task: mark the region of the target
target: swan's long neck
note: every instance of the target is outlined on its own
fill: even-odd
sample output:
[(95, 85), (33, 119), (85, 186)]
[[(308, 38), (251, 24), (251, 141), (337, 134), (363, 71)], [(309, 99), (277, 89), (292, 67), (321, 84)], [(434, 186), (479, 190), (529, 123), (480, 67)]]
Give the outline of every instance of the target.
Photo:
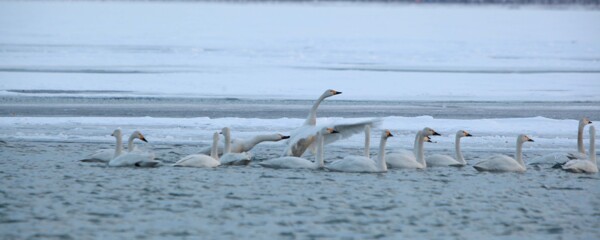
[(426, 166), (426, 162), (424, 156), (424, 136), (423, 132), (419, 132), (417, 142), (418, 147), (416, 157), (417, 162), (421, 163), (425, 168)]
[(320, 133), (318, 133), (317, 138), (317, 143), (316, 160), (315, 164), (317, 164), (317, 167), (322, 168), (324, 167), (324, 138), (322, 134)]
[(116, 147), (115, 152), (113, 158), (115, 158), (121, 154), (122, 152), (122, 147), (123, 149), (122, 142), (122, 137), (119, 133), (119, 135), (115, 136), (116, 140)]
[(517, 141), (516, 152), (516, 159), (519, 164), (524, 167), (525, 167), (525, 164), (522, 158), (522, 147), (524, 142), (521, 139), (521, 137), (518, 137)]
[(380, 141), (380, 145), (379, 149), (378, 160), (377, 164), (379, 165), (378, 167), (380, 171), (387, 171), (387, 165), (385, 159), (385, 150), (387, 138), (386, 137), (382, 137)]
[(589, 157), (590, 161), (597, 167), (596, 155), (595, 146), (595, 138), (596, 134), (595, 132), (595, 128), (592, 126), (590, 129), (590, 137), (589, 144), (590, 142), (589, 152), (590, 156)]
[(226, 154), (231, 152), (231, 135), (229, 130), (226, 130), (222, 133), (224, 133), (225, 143), (224, 150), (223, 154)]
[(366, 158), (370, 158), (370, 136), (371, 130), (369, 125), (368, 125), (366, 126), (365, 127), (365, 145), (364, 154)]
[(580, 120), (578, 128), (578, 136), (577, 140), (578, 150), (579, 153), (585, 154), (585, 150), (583, 140), (583, 133), (585, 125), (584, 121), (582, 120)]
[(312, 107), (306, 120), (304, 124), (305, 125), (310, 125), (315, 126), (316, 124), (316, 112), (321, 102), (326, 98), (325, 94), (322, 94), (317, 100)]
[(421, 131), (418, 131), (415, 137), (413, 148), (413, 153), (416, 157), (418, 153), (418, 144), (419, 146), (418, 140), (421, 134)]
[(218, 142), (219, 138), (218, 133), (215, 133), (213, 136), (213, 141), (211, 149), (211, 157), (217, 160), (219, 160), (218, 149)]
[(247, 144), (245, 144), (248, 149), (250, 149), (257, 145), (258, 144), (265, 141), (276, 141), (280, 140), (280, 138), (277, 134), (277, 136), (271, 135), (258, 135), (247, 141)]
[(128, 144), (127, 151), (129, 152), (133, 151), (134, 146), (133, 142), (135, 138), (136, 137), (132, 134), (129, 138), (128, 140)]
[(460, 142), (461, 136), (457, 134), (455, 140), (455, 147), (456, 157), (457, 161), (458, 161), (462, 164), (466, 164), (466, 160), (465, 162), (463, 155), (461, 151)]

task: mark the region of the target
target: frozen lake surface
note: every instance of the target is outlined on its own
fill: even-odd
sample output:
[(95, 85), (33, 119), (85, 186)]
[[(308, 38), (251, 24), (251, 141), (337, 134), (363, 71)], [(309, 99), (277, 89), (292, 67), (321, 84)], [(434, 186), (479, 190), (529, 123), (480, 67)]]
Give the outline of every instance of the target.
[[(599, 239), (600, 235), (600, 192), (598, 175), (570, 174), (559, 170), (533, 167), (523, 174), (477, 173), (472, 167), (417, 170), (392, 170), (385, 174), (349, 174), (320, 171), (271, 170), (261, 168), (255, 163), (281, 154), (283, 143), (262, 144), (253, 150), (254, 162), (251, 166), (210, 169), (173, 168), (168, 165), (208, 144), (212, 133), (228, 125), (235, 139), (276, 132), (286, 134), (302, 123), (313, 100), (329, 87), (344, 92), (323, 102), (318, 114), (320, 124), (352, 122), (378, 117), (396, 135), (388, 141), (388, 150), (409, 148), (418, 129), (429, 126), (444, 134), (425, 146), (428, 154), (453, 152), (453, 133), (464, 128), (475, 136), (461, 141), (469, 165), (492, 153), (514, 154), (516, 134), (525, 133), (537, 141), (524, 146), (525, 160), (551, 152), (575, 150), (577, 122), (583, 115), (600, 122), (600, 11), (578, 8), (562, 9), (383, 4), (266, 4), (135, 2), (0, 2), (0, 227), (0, 239), (131, 239), (135, 238), (280, 239), (398, 239)], [(77, 162), (95, 150), (114, 147), (111, 131), (120, 126), (127, 137), (136, 128), (145, 134), (149, 142), (138, 147), (154, 152), (165, 165), (151, 169), (117, 168)], [(359, 135), (326, 146), (326, 162), (361, 152), (363, 137)]]

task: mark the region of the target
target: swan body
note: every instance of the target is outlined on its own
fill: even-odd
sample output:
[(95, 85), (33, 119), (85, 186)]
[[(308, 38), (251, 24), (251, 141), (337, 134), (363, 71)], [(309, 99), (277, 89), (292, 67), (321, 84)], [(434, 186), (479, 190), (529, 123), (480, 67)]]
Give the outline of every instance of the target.
[(182, 158), (173, 165), (173, 166), (180, 167), (190, 167), (207, 168), (211, 168), (216, 167), (220, 165), (219, 161), (215, 159), (210, 156), (202, 154), (193, 154)]
[(127, 152), (111, 160), (108, 165), (112, 167), (124, 167), (128, 166), (145, 167), (154, 167), (160, 164), (160, 161), (153, 160), (155, 157), (153, 153), (139, 152)]
[(281, 157), (267, 160), (259, 163), (262, 167), (278, 169), (316, 169), (320, 167), (312, 162), (304, 158), (288, 156), (289, 157)]
[(583, 160), (588, 158), (585, 152), (585, 149), (583, 141), (583, 132), (585, 126), (592, 123), (587, 117), (583, 117), (585, 118), (580, 119), (578, 127), (577, 147), (577, 151), (565, 152), (558, 152), (552, 153), (535, 158), (530, 161), (529, 165), (549, 165), (562, 164), (566, 162), (571, 160), (578, 159)]
[(597, 173), (598, 169), (596, 157), (595, 144), (595, 137), (596, 133), (595, 128), (593, 125), (589, 127), (590, 142), (589, 151), (589, 159), (581, 160), (582, 159), (571, 160), (565, 163), (562, 167), (562, 169), (568, 171), (578, 173)]
[(434, 130), (427, 127), (417, 133), (415, 137), (415, 145), (413, 151), (408, 151), (406, 150), (398, 152), (391, 152), (386, 155), (386, 162), (390, 168), (413, 168), (422, 169), (428, 167), (424, 157), (423, 142), (426, 141), (430, 141), (429, 136), (434, 135), (441, 135)]
[(437, 154), (431, 155), (426, 158), (427, 166), (434, 167), (452, 166), (461, 167), (467, 164), (464, 158), (460, 149), (460, 139), (463, 137), (471, 137), (471, 134), (463, 130), (459, 130), (456, 134), (455, 139), (455, 150), (456, 158), (447, 155)]
[(501, 172), (526, 172), (526, 167), (522, 158), (522, 146), (524, 142), (533, 142), (534, 140), (523, 134), (522, 134), (517, 137), (516, 152), (516, 159), (505, 155), (494, 155), (485, 160), (479, 162), (473, 166), (476, 170), (480, 171)]
[(213, 168), (219, 166), (220, 164), (219, 158), (217, 152), (217, 148), (219, 136), (218, 132), (213, 133), (213, 140), (211, 152), (210, 156), (203, 154), (193, 154), (182, 158), (176, 162), (173, 166), (180, 167), (188, 167), (209, 168)]
[(317, 152), (315, 162), (311, 162), (311, 161), (303, 158), (291, 156), (285, 156), (267, 160), (259, 163), (259, 165), (267, 168), (284, 169), (318, 169), (324, 167), (324, 161), (323, 157), (324, 149), (324, 135), (337, 133), (337, 131), (331, 128), (325, 128), (317, 133), (316, 137), (317, 145)]
[[(231, 153), (238, 153), (249, 152), (252, 148), (261, 143), (268, 141), (275, 142), (290, 138), (290, 136), (286, 136), (281, 134), (267, 134), (263, 135), (258, 135), (252, 138), (248, 139), (232, 139), (230, 143), (231, 145)], [(200, 150), (199, 153), (208, 155), (213, 147), (209, 146)], [(218, 155), (222, 155), (225, 147), (223, 143), (219, 143), (218, 148)]]
[(229, 153), (225, 154), (220, 157), (221, 165), (247, 165), (251, 162), (252, 156), (251, 154), (247, 152), (242, 152), (244, 153)]
[[(87, 157), (87, 158), (79, 161), (84, 162), (101, 162), (108, 163), (111, 159), (115, 158), (115, 150), (111, 149), (100, 149), (95, 152)], [(147, 142), (144, 136), (138, 131), (134, 131), (130, 136), (128, 140), (128, 146), (127, 151), (129, 152), (134, 151), (135, 147), (134, 143), (134, 139), (139, 139), (143, 141)], [(122, 142), (118, 141), (118, 145), (121, 149), (119, 156), (122, 152)], [(122, 137), (121, 130), (119, 129), (119, 134), (118, 138), (121, 139)], [(115, 132), (111, 135), (117, 137)]]
[[(377, 160), (373, 160), (368, 157), (368, 154), (365, 150), (365, 156), (347, 156), (343, 159), (335, 161), (325, 167), (329, 170), (333, 171), (346, 172), (369, 173), (387, 172), (387, 166), (385, 160), (385, 147), (387, 139), (388, 138), (393, 136), (389, 130), (384, 130), (381, 137), (380, 144), (379, 154)], [(369, 131), (365, 131), (366, 134)]]
[(249, 164), (251, 160), (251, 156), (250, 154), (246, 152), (240, 153), (232, 153), (231, 150), (231, 137), (230, 128), (226, 127), (222, 129), (221, 133), (224, 135), (225, 139), (225, 149), (224, 153), (220, 158), (221, 165), (245, 165)]

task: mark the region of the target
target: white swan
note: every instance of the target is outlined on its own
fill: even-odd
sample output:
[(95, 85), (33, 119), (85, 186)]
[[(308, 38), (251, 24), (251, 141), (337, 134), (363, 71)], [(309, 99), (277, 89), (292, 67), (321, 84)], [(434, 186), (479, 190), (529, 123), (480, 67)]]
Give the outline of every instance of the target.
[(221, 165), (246, 165), (250, 163), (251, 159), (251, 154), (247, 152), (237, 153), (232, 153), (231, 150), (231, 137), (230, 128), (226, 127), (222, 129), (221, 133), (224, 135), (225, 139), (225, 148), (224, 153), (220, 158)]
[(535, 141), (523, 134), (522, 134), (517, 137), (516, 148), (516, 159), (505, 155), (494, 155), (487, 159), (477, 163), (473, 166), (476, 170), (481, 171), (504, 172), (522, 172), (526, 171), (526, 167), (524, 162), (522, 158), (522, 146), (524, 142), (533, 142)]
[[(112, 167), (137, 166), (138, 167), (154, 167), (160, 164), (160, 161), (154, 160), (155, 156), (153, 153), (138, 151), (134, 151), (131, 146), (134, 144), (130, 144), (129, 151), (125, 153), (121, 153), (121, 142), (120, 135), (117, 139), (117, 145), (115, 152), (114, 158), (109, 161), (108, 165)], [(139, 138), (147, 142), (143, 135), (136, 130), (130, 139)]]
[(210, 156), (203, 154), (195, 154), (189, 155), (183, 158), (176, 162), (173, 166), (180, 167), (192, 167), (211, 168), (216, 167), (220, 165), (219, 157), (217, 153), (217, 149), (219, 137), (219, 133), (216, 131), (213, 135), (213, 139), (211, 152)]
[(429, 136), (434, 135), (441, 135), (434, 130), (427, 127), (422, 130), (418, 132), (415, 137), (415, 145), (413, 151), (404, 150), (397, 152), (391, 152), (386, 155), (386, 161), (387, 165), (391, 168), (413, 168), (422, 169), (427, 167), (427, 163), (425, 162), (423, 142), (427, 141), (430, 142)]
[(584, 160), (578, 159), (569, 161), (562, 166), (564, 170), (577, 173), (597, 173), (598, 169), (596, 157), (595, 144), (595, 139), (596, 133), (595, 128), (592, 124), (589, 128), (589, 133), (590, 137), (589, 144), (590, 144), (589, 149), (589, 159)]
[(145, 138), (143, 134), (139, 131), (135, 130), (130, 136), (128, 140), (128, 146), (127, 148), (128, 152), (135, 151), (139, 151), (141, 150), (137, 149), (136, 145), (134, 145), (134, 139), (139, 139), (145, 142), (148, 142)]
[(325, 128), (318, 132), (315, 137), (317, 144), (317, 153), (315, 157), (315, 162), (311, 162), (311, 161), (303, 158), (290, 156), (281, 157), (267, 160), (259, 163), (259, 165), (267, 168), (284, 169), (316, 169), (324, 167), (324, 161), (323, 157), (324, 151), (324, 135), (334, 134), (338, 132), (332, 128)]
[(303, 125), (307, 125), (314, 126), (316, 125), (316, 113), (317, 109), (323, 100), (324, 100), (329, 97), (341, 94), (343, 93), (335, 90), (329, 89), (328, 89), (319, 97), (313, 105), (306, 120)]
[(587, 117), (583, 117), (579, 122), (578, 126), (577, 147), (578, 151), (566, 152), (558, 152), (552, 153), (535, 158), (529, 161), (529, 165), (554, 165), (558, 163), (562, 164), (570, 160), (577, 159), (586, 159), (588, 158), (585, 152), (585, 149), (583, 141), (583, 132), (585, 126), (592, 123)]
[[(275, 142), (286, 139), (290, 139), (290, 136), (279, 134), (267, 134), (263, 135), (257, 135), (252, 138), (248, 139), (231, 139), (231, 153), (237, 153), (248, 152), (254, 147), (258, 144), (264, 142), (268, 141)], [(208, 146), (209, 147), (202, 148), (198, 153), (209, 155), (211, 151), (212, 147)], [(224, 145), (221, 141), (218, 146), (218, 155), (222, 155), (224, 151)]]
[[(325, 167), (327, 169), (332, 171), (347, 172), (373, 173), (382, 172), (387, 172), (387, 166), (385, 160), (385, 147), (387, 139), (388, 138), (393, 136), (390, 131), (386, 129), (382, 133), (380, 142), (379, 153), (377, 160), (373, 160), (366, 156), (347, 156), (343, 159), (335, 161)], [(368, 150), (365, 151), (365, 155), (368, 155)], [(367, 130), (364, 132), (367, 134)]]
[(460, 146), (460, 139), (463, 137), (471, 137), (471, 134), (463, 130), (459, 130), (456, 134), (455, 139), (455, 150), (456, 158), (447, 155), (437, 154), (431, 155), (426, 158), (427, 166), (431, 167), (444, 166), (454, 166), (461, 167), (467, 164), (462, 154)]
[(322, 101), (329, 97), (341, 94), (342, 92), (330, 89), (328, 89), (316, 100), (309, 112), (309, 114), (302, 126), (292, 131), (290, 135), (291, 137), (288, 141), (282, 156), (292, 156), (301, 157), (308, 148), (314, 153), (316, 146), (313, 140), (311, 144), (307, 144), (303, 140), (310, 136), (312, 136), (325, 127), (334, 128), (339, 133), (333, 135), (329, 134), (325, 135), (324, 144), (328, 144), (341, 139), (347, 138), (363, 131), (365, 125), (370, 125), (371, 127), (381, 123), (381, 119), (375, 119), (356, 123), (344, 124), (334, 124), (317, 126), (316, 119), (317, 110)]
[[(121, 150), (117, 156), (114, 149), (101, 149), (90, 155), (85, 159), (79, 160), (82, 162), (103, 162), (105, 163), (109, 161), (122, 153), (122, 134), (120, 129), (117, 129), (110, 135), (118, 138), (117, 144)], [(134, 139), (139, 139), (145, 142), (148, 142), (143, 135), (138, 131), (134, 131), (130, 136), (128, 140), (128, 146), (127, 151), (130, 152), (135, 150)], [(118, 130), (118, 134), (116, 131)]]

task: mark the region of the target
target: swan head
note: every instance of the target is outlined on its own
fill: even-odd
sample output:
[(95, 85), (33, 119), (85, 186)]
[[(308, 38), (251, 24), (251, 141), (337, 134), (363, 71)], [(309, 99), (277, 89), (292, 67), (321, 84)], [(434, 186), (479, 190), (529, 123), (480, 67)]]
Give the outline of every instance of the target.
[(472, 135), (468, 132), (464, 130), (459, 130), (456, 134), (457, 137), (472, 137)]
[(592, 122), (588, 117), (584, 117), (580, 120), (580, 124), (584, 126), (588, 124), (591, 124)]
[(225, 127), (223, 128), (222, 129), (220, 133), (219, 131), (219, 134), (228, 135), (230, 134), (230, 128), (226, 127)]
[(382, 138), (386, 138), (393, 137), (393, 135), (390, 130), (386, 129), (384, 130), (383, 130), (382, 134)]
[(121, 130), (122, 129), (118, 128), (116, 129), (115, 129), (111, 135), (111, 136), (116, 137), (120, 137), (122, 134)]
[(324, 128), (322, 132), (322, 133), (327, 134), (332, 134), (339, 133), (338, 131), (333, 128)]
[(442, 135), (438, 133), (434, 130), (428, 127), (426, 127), (421, 131), (423, 132), (425, 136), (440, 136)]
[(137, 138), (145, 142), (148, 142), (145, 138), (143, 134), (140, 132), (136, 130), (136, 131), (133, 132), (132, 135), (134, 138)]
[(291, 137), (288, 135), (277, 134), (279, 138), (278, 140), (288, 139)]
[(534, 142), (534, 140), (527, 136), (528, 135), (522, 134), (520, 136), (519, 134), (518, 141), (522, 143), (525, 142)]
[(323, 93), (324, 98), (325, 97), (330, 97), (332, 96), (341, 94), (342, 92), (331, 89), (329, 89), (327, 90)]

